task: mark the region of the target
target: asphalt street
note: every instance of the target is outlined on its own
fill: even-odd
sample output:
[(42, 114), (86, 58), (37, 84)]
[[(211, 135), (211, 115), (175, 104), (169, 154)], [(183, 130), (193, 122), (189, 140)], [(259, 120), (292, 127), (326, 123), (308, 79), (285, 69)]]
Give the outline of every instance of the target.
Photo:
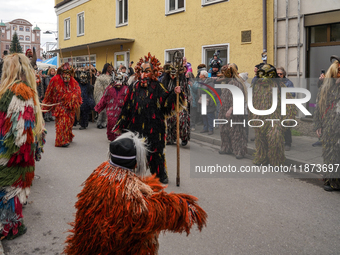
[[(233, 156), (217, 154), (218, 148), (196, 141), (192, 141), (185, 147), (181, 147), (181, 186), (176, 188), (176, 146), (166, 146), (166, 156), (170, 181), (167, 192), (189, 193), (197, 197), (200, 205), (209, 213), (207, 227), (200, 232), (194, 228), (190, 235), (165, 232), (159, 236), (160, 247), (159, 254), (164, 255), (196, 254), (200, 255), (215, 254), (339, 254), (340, 246), (339, 240), (340, 232), (340, 192), (327, 193), (322, 189), (320, 180), (300, 180), (289, 174), (279, 173), (269, 177), (248, 175), (213, 175), (205, 173), (194, 174), (195, 164), (201, 165), (213, 162), (234, 166), (239, 169), (243, 166), (253, 166), (250, 158), (238, 160)], [(68, 223), (74, 220), (76, 196), (81, 191), (81, 185), (95, 168), (107, 158), (109, 142), (106, 137), (106, 129), (98, 130), (92, 122), (87, 130), (78, 130), (79, 126), (74, 129), (74, 142), (67, 148), (54, 148), (55, 131), (53, 123), (47, 123), (48, 136), (42, 160), (36, 164), (36, 175), (27, 204), (23, 209), (24, 221), (28, 229), (26, 234), (12, 241), (2, 241), (5, 253), (9, 255), (61, 254), (69, 227)]]

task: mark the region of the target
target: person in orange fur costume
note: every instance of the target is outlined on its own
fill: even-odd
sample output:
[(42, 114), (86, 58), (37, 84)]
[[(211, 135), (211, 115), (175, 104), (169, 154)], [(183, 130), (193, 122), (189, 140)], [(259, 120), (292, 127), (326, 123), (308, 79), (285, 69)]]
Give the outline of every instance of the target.
[(82, 104), (81, 91), (77, 81), (74, 78), (74, 71), (72, 67), (68, 63), (64, 63), (61, 67), (58, 68), (57, 73), (50, 81), (50, 83), (45, 94), (45, 97), (43, 101), (44, 109), (50, 109), (55, 117), (56, 133), (55, 147), (67, 147), (72, 141), (74, 136), (72, 132), (72, 129), (75, 118), (76, 111), (80, 106)]
[(186, 194), (165, 193), (163, 186), (155, 176), (142, 177), (146, 170), (146, 158), (147, 152), (144, 138), (138, 138), (138, 133), (126, 132), (110, 143), (110, 160), (102, 163), (85, 181), (83, 189), (78, 195), (78, 200), (75, 206), (77, 210), (75, 222), (70, 224), (73, 228), (66, 241), (67, 245), (64, 250), (64, 254), (73, 255), (84, 255), (97, 254), (106, 255), (110, 254), (121, 255), (151, 255), (158, 254), (158, 236), (160, 232), (166, 230), (179, 233), (185, 232), (189, 234), (192, 226), (196, 223), (200, 232), (206, 224), (207, 214), (197, 203), (197, 198)]

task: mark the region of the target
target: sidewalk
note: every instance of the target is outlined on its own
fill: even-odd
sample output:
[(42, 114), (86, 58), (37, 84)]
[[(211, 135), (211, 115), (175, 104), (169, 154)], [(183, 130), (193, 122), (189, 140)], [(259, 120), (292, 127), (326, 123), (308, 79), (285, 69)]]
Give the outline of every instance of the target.
[[(286, 160), (285, 164), (294, 164), (298, 165), (305, 164), (323, 164), (322, 151), (322, 147), (313, 147), (312, 144), (316, 142), (317, 138), (305, 136), (292, 136), (292, 143), (290, 151), (285, 151)], [(195, 139), (204, 142), (217, 146), (221, 146), (220, 130), (219, 128), (215, 128), (213, 136), (206, 133), (200, 133), (203, 129), (203, 125), (196, 125), (196, 130), (191, 132), (191, 139)], [(254, 137), (254, 128), (249, 128), (249, 137), (247, 146), (248, 148), (248, 154), (253, 155), (255, 151), (255, 142), (249, 140)]]

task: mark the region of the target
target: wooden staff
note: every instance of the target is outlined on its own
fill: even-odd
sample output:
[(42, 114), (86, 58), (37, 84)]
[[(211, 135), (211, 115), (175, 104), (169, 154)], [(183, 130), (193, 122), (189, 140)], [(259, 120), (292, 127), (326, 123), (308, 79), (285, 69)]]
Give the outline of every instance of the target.
[[(177, 169), (176, 182), (176, 186), (180, 186), (180, 147), (179, 138), (180, 134), (179, 125), (179, 94), (176, 94), (176, 124), (177, 138), (176, 143), (177, 141)], [(181, 52), (177, 51), (176, 51), (174, 55), (174, 61), (173, 61), (176, 67), (176, 87), (180, 86), (179, 81), (179, 74), (182, 67), (182, 61), (183, 61)]]
[(71, 65), (73, 69), (73, 62), (72, 51), (70, 52), (71, 54)]
[(60, 54), (61, 60), (61, 64), (63, 64), (63, 61), (62, 52), (60, 48)]
[(90, 50), (88, 45), (87, 44), (89, 59), (89, 67), (90, 79), (90, 83), (92, 86), (92, 72), (90, 64)]
[(107, 63), (108, 51), (108, 47), (106, 50), (106, 60), (105, 65)]

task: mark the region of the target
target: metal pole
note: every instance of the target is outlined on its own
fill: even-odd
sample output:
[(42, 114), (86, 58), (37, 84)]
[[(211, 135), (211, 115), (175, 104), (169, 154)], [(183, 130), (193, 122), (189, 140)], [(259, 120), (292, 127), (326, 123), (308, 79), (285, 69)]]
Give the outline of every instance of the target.
[(278, 30), (277, 32), (278, 26), (278, 1), (276, 0), (274, 2), (274, 66), (277, 66), (277, 48), (278, 34)]
[[(263, 0), (263, 52), (267, 52), (267, 11), (266, 0)], [(267, 63), (267, 60), (263, 61), (266, 63)]]
[(285, 50), (285, 69), (288, 75), (288, 42), (289, 38), (288, 29), (289, 28), (288, 23), (289, 23), (288, 16), (289, 0), (286, 0), (286, 18), (285, 16), (286, 20), (286, 36), (285, 41), (286, 45)]
[(298, 87), (300, 87), (300, 79), (299, 81), (300, 75), (300, 35), (301, 37), (300, 32), (300, 23), (301, 21), (300, 16), (301, 8), (300, 4), (300, 0), (298, 0), (298, 22), (297, 27), (298, 31), (296, 32), (298, 32), (297, 47), (297, 73), (298, 83)]

